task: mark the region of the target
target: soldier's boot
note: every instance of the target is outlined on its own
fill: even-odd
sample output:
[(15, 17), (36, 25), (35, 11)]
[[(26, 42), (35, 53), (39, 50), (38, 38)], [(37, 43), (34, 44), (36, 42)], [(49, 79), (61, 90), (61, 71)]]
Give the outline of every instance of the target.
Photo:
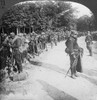
[(74, 73), (74, 75), (75, 77), (79, 77), (77, 73), (78, 72)]
[(77, 77), (78, 77), (77, 70), (76, 72), (76, 67), (74, 67), (74, 76)]
[(18, 73), (21, 73), (23, 70), (21, 62), (17, 62), (16, 65), (17, 65)]
[(71, 69), (71, 78), (75, 79), (74, 73), (74, 69), (72, 67)]
[(55, 46), (57, 46), (57, 42), (55, 42)]
[(46, 51), (48, 51), (47, 44), (46, 46)]

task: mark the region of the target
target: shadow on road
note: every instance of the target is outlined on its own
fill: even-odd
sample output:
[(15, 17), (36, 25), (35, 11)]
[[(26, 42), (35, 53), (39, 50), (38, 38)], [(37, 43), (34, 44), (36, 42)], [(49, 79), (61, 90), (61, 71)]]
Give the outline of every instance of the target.
[(66, 93), (65, 92), (58, 89), (50, 85), (44, 81), (40, 80), (37, 81), (41, 84), (42, 84), (43, 88), (48, 94), (49, 96), (53, 98), (53, 100), (79, 100), (74, 97)]
[[(65, 77), (67, 71), (65, 69), (59, 68), (58, 66), (52, 64), (49, 64), (44, 62), (40, 62), (40, 61), (30, 61), (31, 64), (35, 65), (36, 67), (41, 67), (48, 69), (58, 72), (58, 73), (64, 74), (64, 77)], [(86, 79), (87, 80), (94, 84), (97, 85), (97, 80), (93, 78), (91, 76), (96, 76), (97, 75), (97, 72), (93, 70), (87, 70), (87, 69), (84, 69), (83, 73), (79, 73), (79, 76), (80, 76)], [(69, 76), (70, 77), (69, 74), (67, 76)], [(84, 74), (83, 74), (84, 73)]]
[(37, 67), (41, 67), (52, 70), (65, 75), (66, 74), (66, 70), (63, 69), (58, 67), (58, 66), (52, 64), (44, 63), (46, 62), (34, 61), (30, 61), (30, 64), (32, 64), (36, 66)]

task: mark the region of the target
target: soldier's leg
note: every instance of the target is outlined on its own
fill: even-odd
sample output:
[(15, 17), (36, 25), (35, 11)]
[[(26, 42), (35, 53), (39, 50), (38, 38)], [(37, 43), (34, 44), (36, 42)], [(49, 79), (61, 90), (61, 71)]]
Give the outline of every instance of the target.
[(57, 46), (57, 41), (55, 39), (55, 46)]
[(90, 50), (90, 56), (92, 56), (92, 50)]
[(74, 72), (75, 68), (74, 63), (74, 59), (73, 55), (70, 55), (70, 60), (71, 72), (71, 77), (74, 78)]
[(51, 48), (53, 48), (53, 41), (51, 41)]
[(91, 45), (89, 50), (90, 56), (92, 56), (92, 47)]
[(19, 73), (23, 71), (22, 64), (21, 53), (18, 51), (17, 51), (14, 56), (15, 58), (16, 63), (17, 67)]
[(20, 61), (16, 61), (17, 68), (19, 73), (23, 71), (22, 64)]
[(74, 62), (74, 76), (78, 77), (76, 69), (78, 60), (78, 58), (76, 58)]
[(35, 58), (35, 54), (34, 45), (31, 45), (31, 53), (33, 57), (34, 58)]
[(47, 44), (48, 43), (45, 43), (46, 51), (48, 51)]

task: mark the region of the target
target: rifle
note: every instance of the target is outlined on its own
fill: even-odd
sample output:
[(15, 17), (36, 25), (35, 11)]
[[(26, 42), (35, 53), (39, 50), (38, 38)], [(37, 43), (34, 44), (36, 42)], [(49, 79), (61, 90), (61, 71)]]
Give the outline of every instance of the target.
[[(73, 65), (74, 67), (77, 62), (77, 56), (74, 61), (72, 67)], [(68, 76), (69, 71), (71, 68), (71, 66), (70, 66), (65, 76), (66, 79), (67, 74)]]
[(66, 79), (67, 74), (68, 76), (69, 71), (71, 68), (71, 66), (70, 66), (65, 76)]

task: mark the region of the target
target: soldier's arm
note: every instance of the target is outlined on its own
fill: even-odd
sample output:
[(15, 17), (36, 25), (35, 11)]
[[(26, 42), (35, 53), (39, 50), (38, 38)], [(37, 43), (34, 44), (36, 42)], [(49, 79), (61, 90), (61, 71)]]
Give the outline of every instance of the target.
[(20, 39), (16, 39), (12, 46), (12, 48), (17, 48), (21, 46), (22, 42), (22, 40)]

